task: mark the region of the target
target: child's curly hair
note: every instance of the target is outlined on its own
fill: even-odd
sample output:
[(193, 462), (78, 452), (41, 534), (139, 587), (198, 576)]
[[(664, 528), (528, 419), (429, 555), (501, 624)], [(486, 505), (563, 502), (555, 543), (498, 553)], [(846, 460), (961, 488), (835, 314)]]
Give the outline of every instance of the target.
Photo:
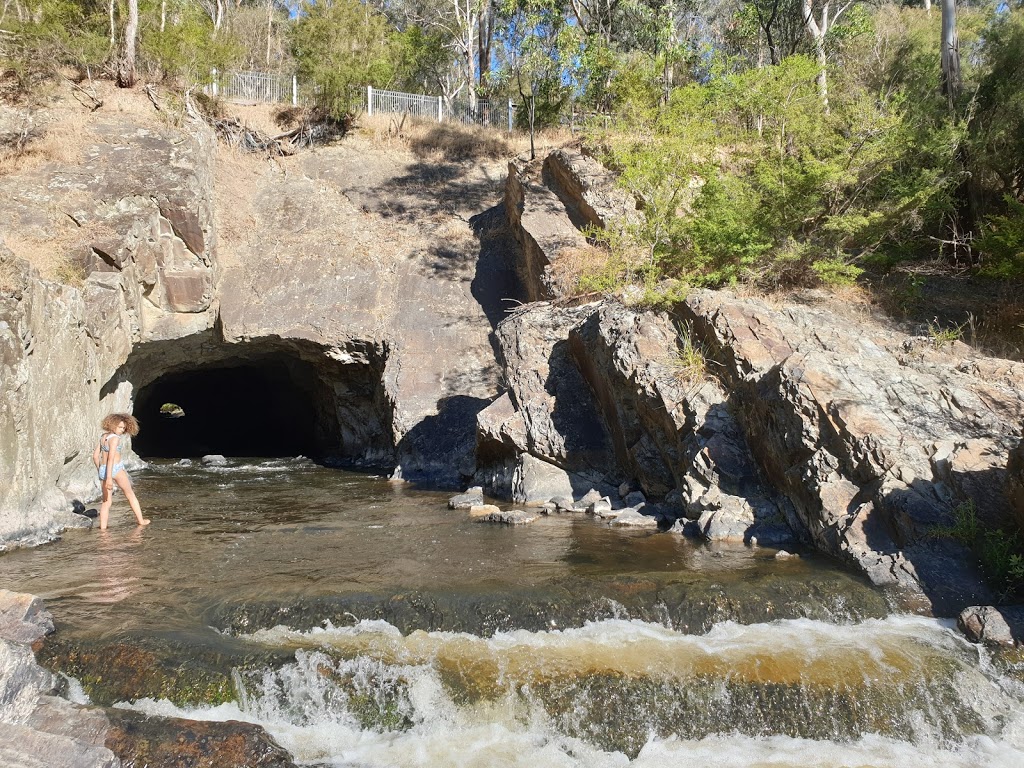
[(126, 413), (111, 413), (102, 420), (101, 427), (105, 432), (111, 433), (115, 432), (118, 424), (124, 423), (125, 427), (125, 433), (131, 436), (137, 435), (139, 431), (139, 423), (133, 415)]

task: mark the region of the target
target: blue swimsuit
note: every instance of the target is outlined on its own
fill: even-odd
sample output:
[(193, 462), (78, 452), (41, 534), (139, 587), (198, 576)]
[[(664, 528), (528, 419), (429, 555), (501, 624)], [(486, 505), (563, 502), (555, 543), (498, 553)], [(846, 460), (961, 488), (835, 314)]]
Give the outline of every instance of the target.
[[(101, 437), (100, 446), (101, 453), (109, 453), (109, 446), (107, 442), (109, 438), (115, 436), (114, 433), (107, 433)], [(111, 477), (116, 476), (120, 471), (124, 470), (124, 466), (123, 462), (119, 461), (111, 469)], [(102, 482), (106, 477), (106, 460), (99, 465), (99, 477)]]

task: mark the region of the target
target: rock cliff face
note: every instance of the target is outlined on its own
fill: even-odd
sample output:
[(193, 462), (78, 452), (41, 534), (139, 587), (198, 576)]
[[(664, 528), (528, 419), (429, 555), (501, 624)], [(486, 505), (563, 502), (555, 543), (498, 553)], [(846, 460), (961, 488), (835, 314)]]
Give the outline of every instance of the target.
[(215, 319), (214, 292), (217, 273), (213, 224), (212, 134), (202, 130), (190, 133), (144, 125), (125, 133), (123, 122), (110, 119), (95, 123), (79, 167), (49, 165), (0, 178), (0, 232), (21, 250), (50, 251), (49, 258), (65, 258), (64, 271), (88, 276), (76, 288), (44, 278), (0, 244), (0, 266), (5, 277), (0, 292), (0, 377), (5, 395), (0, 402), (0, 470), (6, 479), (0, 490), (0, 547), (44, 541), (64, 527), (88, 522), (70, 512), (63, 490), (75, 497), (92, 497), (98, 489), (91, 464), (91, 450), (101, 417), (110, 411), (130, 409), (132, 391), (114, 379), (135, 345), (149, 340), (178, 338), (212, 328)]
[[(90, 458), (99, 420), (109, 411), (133, 409), (144, 425), (138, 444), (161, 456), (159, 406), (191, 392), (231, 405), (222, 381), (245, 382), (242, 389), (267, 385), (284, 392), (252, 406), (264, 409), (283, 403), (279, 419), (309, 420), (309, 434), (296, 450), (326, 459), (383, 468), (399, 476), (452, 486), (473, 475), (477, 413), (498, 394), (498, 371), (488, 335), (510, 301), (520, 297), (513, 264), (504, 257), (512, 242), (499, 208), (486, 212), (500, 195), (501, 165), (422, 162), (409, 153), (378, 151), (364, 144), (343, 145), (270, 163), (215, 158), (215, 139), (205, 127), (170, 128), (152, 116), (99, 114), (80, 137), (81, 157), (19, 170), (0, 179), (0, 227), (10, 247), (0, 251), (0, 371), (5, 396), (0, 404), (0, 470), (8, 480), (0, 489), (0, 548), (48, 541), (63, 528), (89, 522), (68, 512), (70, 499), (90, 500), (99, 494)], [(41, 278), (23, 259), (44, 263), (65, 258), (58, 280)]]
[[(924, 608), (946, 615), (990, 598), (963, 547), (933, 533), (952, 523), (955, 506), (971, 502), (982, 519), (1001, 522), (1021, 501), (1020, 443), (1024, 426), (1024, 365), (978, 356), (965, 345), (909, 336), (866, 317), (855, 318), (814, 303), (773, 305), (720, 292), (695, 292), (668, 317), (601, 303), (567, 309), (543, 274), (524, 268), (538, 282), (531, 294), (553, 297), (556, 304), (537, 304), (500, 324), (496, 332), (509, 385), (508, 397), (482, 412), (478, 426), (481, 464), (498, 455), (505, 466), (517, 464), (513, 452), (527, 453), (574, 476), (604, 468), (596, 483), (638, 485), (649, 499), (664, 499), (678, 514), (696, 520), (696, 530), (707, 537), (782, 542), (791, 533), (857, 566), (876, 583), (902, 587)], [(564, 183), (565, 173), (550, 174), (563, 202), (563, 227), (575, 211), (597, 208), (581, 197), (594, 191), (585, 185)], [(546, 203), (553, 191), (535, 193), (541, 203), (530, 202), (531, 185), (522, 184), (521, 210), (545, 206), (544, 233), (556, 228), (557, 211)], [(691, 379), (683, 361), (687, 349), (704, 360), (705, 373)], [(593, 455), (567, 449), (584, 434), (592, 435)], [(524, 216), (509, 223), (527, 231), (534, 220)], [(519, 242), (530, 243), (530, 233), (518, 233)]]
[[(819, 302), (787, 305), (696, 291), (667, 315), (604, 301), (574, 307), (557, 279), (559, 257), (587, 245), (579, 226), (606, 225), (616, 218), (637, 215), (593, 161), (563, 151), (534, 167), (424, 161), (355, 142), (266, 164), (214, 162), (212, 136), (147, 123), (125, 129), (99, 119), (85, 144), (80, 173), (50, 165), (1, 180), (3, 228), (72, 254), (86, 277), (74, 287), (43, 278), (5, 251), (0, 285), (0, 472), (13, 481), (0, 488), (0, 546), (41, 541), (85, 520), (67, 513), (68, 500), (96, 493), (89, 454), (98, 420), (108, 410), (135, 408), (145, 421), (174, 390), (210, 389), (227, 374), (287, 390), (284, 401), (304, 403), (295, 413), (281, 406), (287, 423), (309, 420), (308, 449), (323, 458), (392, 469), (399, 476), (445, 485), (476, 482), (521, 504), (587, 508), (635, 523), (775, 547), (801, 540), (849, 561), (877, 583), (904, 587), (928, 608), (946, 614), (986, 599), (964, 551), (932, 534), (960, 503), (973, 503), (983, 519), (1008, 515), (1024, 496), (1020, 455), (1024, 420), (1024, 366), (976, 356), (966, 346), (907, 336), (870, 319), (845, 316)], [(509, 312), (522, 299), (544, 299)]]

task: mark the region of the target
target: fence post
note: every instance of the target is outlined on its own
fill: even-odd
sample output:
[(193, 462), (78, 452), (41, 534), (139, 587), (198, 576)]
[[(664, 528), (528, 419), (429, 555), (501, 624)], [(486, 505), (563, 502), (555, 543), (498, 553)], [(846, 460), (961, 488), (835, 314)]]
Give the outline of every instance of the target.
[(443, 104), (442, 97), (440, 94), (437, 98), (438, 103), (437, 108), (437, 118), (439, 123), (443, 122)]
[(511, 98), (509, 98), (507, 103), (508, 115), (508, 131), (510, 134), (513, 130), (513, 119), (514, 115), (513, 104)]
[(373, 91), (372, 86), (368, 85), (367, 88), (367, 112), (368, 116), (372, 116), (373, 112), (372, 91)]
[(212, 94), (215, 99), (218, 95), (218, 73), (216, 67), (211, 70)]

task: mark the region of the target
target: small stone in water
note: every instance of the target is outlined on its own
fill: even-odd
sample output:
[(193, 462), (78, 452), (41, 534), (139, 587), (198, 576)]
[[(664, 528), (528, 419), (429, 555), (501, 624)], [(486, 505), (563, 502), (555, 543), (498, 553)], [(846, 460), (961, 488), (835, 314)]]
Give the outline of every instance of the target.
[(501, 510), (495, 505), (482, 504), (480, 505), (474, 505), (469, 508), (469, 513), (471, 517), (482, 517), (493, 514), (500, 513)]
[(483, 521), (490, 522), (496, 522), (511, 525), (521, 525), (534, 522), (539, 516), (531, 512), (515, 509), (516, 510), (499, 511), (488, 514), (480, 519)]
[(557, 511), (562, 512), (573, 512), (577, 511), (576, 505), (573, 499), (568, 497), (558, 497), (551, 500), (551, 501), (555, 506)]
[(450, 498), (448, 503), (449, 509), (467, 509), (477, 505), (482, 505), (484, 501), (483, 496), (483, 490), (481, 486), (476, 486), (468, 489), (465, 493), (456, 495)]

